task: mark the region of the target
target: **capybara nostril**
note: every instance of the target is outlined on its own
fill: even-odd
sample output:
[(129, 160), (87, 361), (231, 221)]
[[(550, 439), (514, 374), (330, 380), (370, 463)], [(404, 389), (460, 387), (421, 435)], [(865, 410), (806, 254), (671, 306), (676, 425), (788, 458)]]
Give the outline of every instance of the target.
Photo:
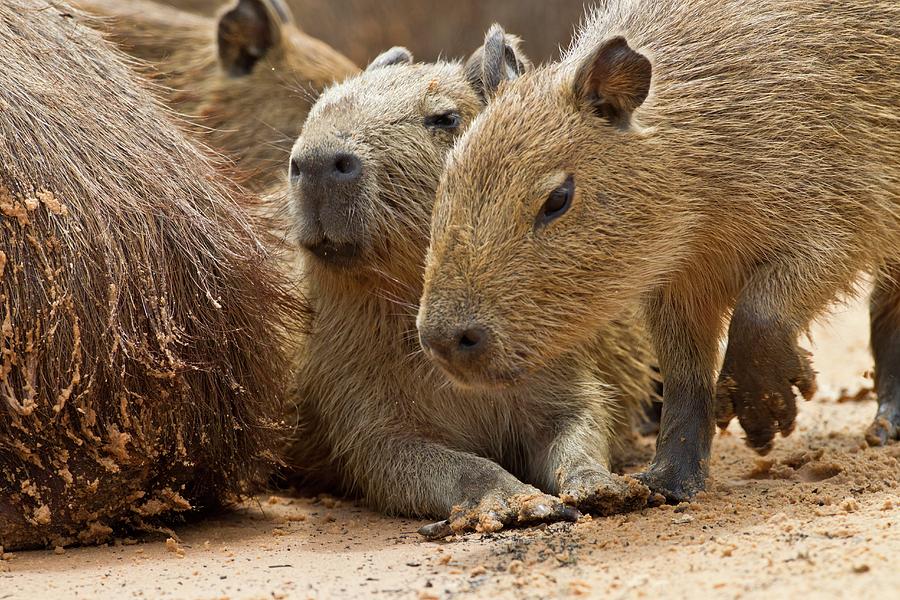
[(437, 330), (426, 328), (420, 330), (419, 338), (423, 349), (433, 358), (448, 365), (463, 365), (485, 353), (489, 345), (489, 332), (483, 327), (475, 325), (462, 327), (455, 330)]
[(296, 159), (292, 158), (290, 162), (289, 171), (289, 177), (292, 182), (296, 182), (300, 177), (300, 172), (301, 172), (299, 164)]
[(358, 157), (352, 154), (344, 153), (340, 153), (335, 156), (334, 163), (333, 177), (338, 181), (349, 182), (357, 180), (360, 176), (362, 172), (362, 162)]
[(462, 331), (458, 337), (458, 350), (469, 355), (480, 352), (485, 348), (488, 335), (486, 330), (479, 326), (471, 326)]

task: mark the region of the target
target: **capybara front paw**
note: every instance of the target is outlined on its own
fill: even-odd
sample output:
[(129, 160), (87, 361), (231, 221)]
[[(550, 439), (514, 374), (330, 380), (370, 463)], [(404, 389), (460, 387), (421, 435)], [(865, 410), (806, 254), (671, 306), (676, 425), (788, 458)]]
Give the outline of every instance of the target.
[(675, 469), (667, 469), (653, 465), (647, 471), (635, 475), (634, 478), (647, 487), (653, 493), (662, 495), (670, 503), (678, 503), (690, 500), (694, 496), (705, 489), (705, 477), (702, 471), (686, 474), (680, 472)]
[(575, 522), (581, 515), (578, 510), (564, 504), (556, 497), (544, 494), (536, 489), (532, 492), (511, 494), (497, 493), (490, 494), (477, 503), (455, 507), (447, 520), (421, 527), (419, 533), (428, 539), (439, 539), (450, 535), (474, 532), (483, 533), (493, 533), (505, 528), (563, 521)]
[(616, 475), (603, 470), (587, 468), (577, 471), (565, 479), (561, 487), (560, 497), (562, 501), (583, 511), (603, 516), (639, 510), (647, 506), (651, 493), (649, 488), (633, 478)]
[(748, 445), (760, 454), (766, 454), (771, 450), (776, 433), (788, 436), (794, 429), (797, 412), (796, 393), (809, 400), (816, 392), (815, 374), (809, 359), (809, 353), (794, 345), (780, 350), (763, 346), (738, 352), (728, 356), (719, 379), (717, 393), (717, 421), (720, 427), (726, 427), (735, 414), (746, 434)]

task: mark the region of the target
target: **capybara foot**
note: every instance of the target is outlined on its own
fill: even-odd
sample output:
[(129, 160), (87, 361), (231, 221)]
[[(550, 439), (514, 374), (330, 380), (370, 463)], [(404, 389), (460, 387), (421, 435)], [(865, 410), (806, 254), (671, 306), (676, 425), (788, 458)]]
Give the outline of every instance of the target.
[(900, 440), (900, 410), (893, 410), (889, 411), (884, 409), (889, 407), (882, 405), (876, 418), (866, 431), (866, 441), (871, 446), (883, 446), (894, 440)]
[(900, 392), (892, 386), (879, 388), (879, 406), (875, 419), (866, 432), (866, 441), (871, 446), (883, 446), (894, 440), (900, 440)]
[(466, 505), (454, 507), (448, 519), (419, 528), (419, 533), (428, 539), (438, 539), (451, 535), (473, 532), (486, 533), (496, 532), (508, 527), (524, 526), (562, 521), (575, 522), (581, 515), (579, 511), (562, 503), (558, 498), (544, 494), (535, 489), (533, 493), (519, 493), (512, 495), (507, 495), (501, 492), (492, 493), (476, 504)]
[(633, 478), (620, 476), (598, 469), (586, 468), (578, 471), (566, 478), (561, 487), (560, 497), (562, 501), (583, 511), (603, 516), (639, 510), (647, 506), (651, 492), (649, 488)]
[(690, 500), (694, 496), (705, 489), (705, 476), (702, 470), (692, 473), (685, 474), (677, 469), (659, 467), (653, 464), (647, 471), (635, 475), (634, 478), (647, 487), (653, 493), (662, 495), (668, 503), (678, 503)]
[(719, 426), (725, 429), (732, 418), (736, 415), (747, 436), (747, 444), (757, 452), (764, 455), (772, 449), (775, 436), (779, 432), (786, 437), (793, 431), (797, 413), (795, 388), (804, 399), (810, 399), (816, 392), (815, 374), (809, 359), (810, 354), (793, 344), (760, 344), (745, 344), (743, 348), (730, 348), (718, 382), (716, 415)]

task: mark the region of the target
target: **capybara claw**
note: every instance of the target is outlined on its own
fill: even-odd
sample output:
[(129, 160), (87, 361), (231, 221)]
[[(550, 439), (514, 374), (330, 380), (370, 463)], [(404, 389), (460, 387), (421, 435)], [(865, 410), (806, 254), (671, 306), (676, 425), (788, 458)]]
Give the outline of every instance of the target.
[(432, 523), (421, 527), (418, 531), (419, 534), (429, 540), (436, 540), (445, 538), (453, 534), (453, 531), (448, 520), (443, 520), (438, 522)]
[(539, 504), (533, 507), (526, 507), (520, 516), (519, 523), (525, 524), (535, 522), (555, 522), (560, 521), (575, 522), (582, 516), (580, 511), (570, 506), (558, 502), (554, 505), (543, 503)]
[(578, 509), (569, 506), (563, 505), (559, 512), (559, 520), (567, 522), (576, 522), (582, 517), (582, 513)]
[(774, 435), (772, 435), (764, 442), (754, 441), (748, 436), (746, 439), (746, 444), (756, 453), (761, 456), (765, 456), (769, 454), (774, 447)]

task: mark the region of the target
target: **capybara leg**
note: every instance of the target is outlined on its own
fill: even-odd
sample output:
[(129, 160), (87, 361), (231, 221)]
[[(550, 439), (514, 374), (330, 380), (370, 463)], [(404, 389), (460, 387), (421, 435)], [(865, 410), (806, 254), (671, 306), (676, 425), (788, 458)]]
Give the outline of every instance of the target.
[(520, 481), (493, 461), (471, 454), (450, 449), (442, 445), (420, 440), (392, 440), (371, 446), (355, 465), (359, 470), (359, 481), (369, 497), (391, 512), (448, 516), (446, 520), (422, 528), (421, 534), (431, 539), (456, 533), (497, 531), (505, 527), (577, 519), (579, 514), (556, 498), (542, 493), (537, 489)]
[(874, 421), (866, 433), (866, 441), (873, 446), (884, 445), (890, 441), (900, 439), (900, 279), (900, 266), (896, 266), (889, 271), (882, 272), (877, 279), (870, 303), (871, 333), (871, 345), (875, 363), (875, 386), (878, 399), (878, 410)]
[(646, 307), (648, 328), (656, 348), (664, 383), (664, 397), (656, 454), (649, 468), (636, 477), (653, 491), (662, 494), (668, 501), (677, 502), (687, 500), (704, 488), (715, 425), (714, 416), (714, 373), (717, 356), (717, 341), (722, 309), (711, 297), (702, 303), (693, 301), (682, 302), (678, 296), (668, 291), (662, 291), (649, 298)]
[(747, 444), (760, 454), (768, 453), (778, 432), (787, 437), (794, 429), (797, 413), (795, 388), (805, 399), (811, 398), (816, 389), (816, 378), (809, 359), (809, 353), (798, 347), (796, 330), (757, 314), (752, 306), (738, 304), (731, 322), (728, 346), (718, 384), (717, 401), (717, 420), (720, 426), (726, 427), (733, 416), (737, 416), (747, 436)]
[[(796, 396), (811, 398), (816, 392), (816, 378), (808, 354), (797, 345), (797, 338), (815, 316), (832, 300), (839, 290), (833, 282), (845, 279), (832, 273), (828, 265), (818, 265), (814, 257), (805, 255), (792, 257), (782, 263), (760, 267), (740, 293), (730, 324), (728, 345), (718, 384), (717, 405), (717, 421), (724, 429), (735, 414), (746, 432), (748, 445), (763, 455), (771, 450), (776, 433), (788, 436), (794, 429), (797, 412)], [(855, 273), (847, 272), (846, 280), (851, 281)]]
[(594, 420), (595, 415), (587, 414), (582, 418), (574, 420), (569, 427), (557, 424), (560, 431), (539, 458), (534, 461), (537, 471), (534, 475), (536, 480), (548, 482), (542, 488), (559, 496), (563, 502), (584, 512), (607, 515), (637, 510), (646, 507), (650, 492), (649, 488), (632, 478), (612, 474), (609, 469), (610, 443), (609, 435), (613, 434), (606, 423), (599, 423)]

